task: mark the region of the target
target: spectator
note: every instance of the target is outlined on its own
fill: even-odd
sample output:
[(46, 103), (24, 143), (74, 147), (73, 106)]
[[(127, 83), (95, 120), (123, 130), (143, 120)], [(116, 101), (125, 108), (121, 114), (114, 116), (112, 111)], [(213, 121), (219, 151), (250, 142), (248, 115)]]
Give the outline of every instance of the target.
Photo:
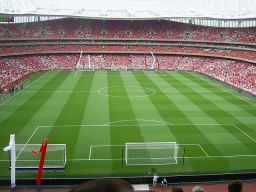
[(156, 173), (153, 177), (153, 187), (156, 187), (157, 185), (157, 181), (159, 177), (159, 175), (158, 177)]
[(134, 192), (134, 189), (132, 185), (125, 181), (120, 179), (96, 179), (98, 180), (94, 180), (83, 183), (77, 186), (70, 191), (71, 192)]
[(231, 192), (242, 192), (242, 182), (238, 180), (236, 181), (234, 181), (228, 185), (228, 191)]
[(180, 187), (173, 187), (171, 191), (172, 192), (183, 192), (183, 189)]
[(203, 187), (199, 186), (196, 186), (192, 188), (192, 192), (205, 192), (205, 189)]

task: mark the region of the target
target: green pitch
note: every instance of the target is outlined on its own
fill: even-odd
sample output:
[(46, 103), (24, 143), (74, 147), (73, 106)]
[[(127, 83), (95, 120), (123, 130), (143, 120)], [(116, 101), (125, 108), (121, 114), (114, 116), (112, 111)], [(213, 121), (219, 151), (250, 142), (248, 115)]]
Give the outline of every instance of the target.
[[(16, 137), (16, 143), (29, 145), (34, 144), (40, 144), (44, 138), (48, 138), (50, 144), (66, 144), (66, 167), (64, 172), (54, 172), (44, 173), (44, 177), (74, 177), (151, 175), (152, 167), (161, 175), (232, 172), (256, 171), (256, 100), (252, 98), (239, 93), (230, 88), (209, 79), (199, 74), (187, 72), (101, 72), (64, 71), (60, 72), (46, 72), (37, 74), (31, 78), (32, 83), (26, 88), (7, 101), (0, 105), (0, 177), (7, 177), (9, 173), (8, 153), (2, 152), (2, 148), (9, 143), (9, 134), (14, 133)], [(124, 145), (128, 142), (177, 142), (179, 148), (177, 164), (161, 165), (127, 166), (124, 160)], [(21, 160), (26, 154), (36, 161), (39, 157), (28, 150), (21, 147), (17, 160)], [(53, 162), (53, 157), (61, 160), (62, 153), (54, 153), (52, 157), (49, 152), (48, 162)], [(18, 173), (18, 177), (34, 177), (36, 173)], [(185, 152), (184, 165), (183, 162), (184, 148)]]

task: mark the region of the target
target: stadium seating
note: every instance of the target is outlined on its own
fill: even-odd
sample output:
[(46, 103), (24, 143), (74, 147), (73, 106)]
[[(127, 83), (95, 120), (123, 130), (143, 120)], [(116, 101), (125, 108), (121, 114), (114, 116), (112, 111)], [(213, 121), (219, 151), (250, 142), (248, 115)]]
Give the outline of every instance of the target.
[(160, 53), (162, 52), (185, 53), (192, 53), (204, 55), (226, 56), (244, 59), (256, 60), (256, 55), (254, 51), (247, 51), (242, 49), (240, 50), (225, 49), (209, 48), (185, 47), (181, 45), (179, 46), (151, 46), (135, 45), (129, 46), (125, 45), (97, 45), (99, 46), (93, 45), (62, 45), (42, 45), (24, 46), (4, 47), (0, 48), (0, 54), (19, 53), (28, 53), (32, 52), (34, 53), (48, 52), (50, 51), (55, 52), (80, 51), (86, 52), (95, 51), (114, 51), (118, 52), (119, 51), (142, 52), (156, 52)]
[[(194, 71), (205, 74), (238, 88), (252, 93), (256, 93), (256, 66), (246, 63), (221, 59), (193, 57), (163, 56), (157, 56), (158, 61), (155, 67), (159, 70), (179, 70)], [(33, 56), (5, 58), (0, 60), (1, 77), (2, 85), (4, 86), (32, 72), (44, 70), (67, 70), (74, 69), (79, 58), (79, 54), (74, 54), (72, 55), (62, 55), (40, 56)], [(81, 69), (88, 69), (89, 63), (88, 57), (90, 57), (90, 62), (94, 67), (94, 69), (122, 69), (120, 70), (129, 69), (141, 69), (145, 70), (147, 69), (151, 69), (153, 62), (151, 55), (146, 57), (146, 65), (145, 62), (145, 57), (142, 55), (104, 55), (101, 54), (97, 55), (83, 55), (81, 62)]]
[(0, 25), (0, 38), (57, 38), (57, 37), (61, 38), (65, 37), (72, 38), (98, 38), (102, 37), (109, 38), (135, 38), (158, 39), (172, 39), (195, 40), (213, 41), (232, 42), (255, 42), (256, 34), (256, 28), (249, 28), (245, 30), (241, 28), (232, 29), (205, 27), (187, 24), (163, 21), (123, 21), (97, 21), (78, 19), (70, 19), (64, 19), (32, 23), (18, 24)]
[(78, 53), (77, 55), (69, 55), (47, 56), (30, 56), (16, 57), (4, 58), (0, 59), (0, 84), (4, 87), (12, 83), (17, 81), (19, 79), (32, 73), (44, 70), (56, 70), (54, 69), (62, 70), (73, 69), (79, 57)]
[[(127, 70), (125, 69), (138, 70), (140, 69), (147, 70), (153, 67), (158, 70), (186, 70), (199, 72), (215, 78), (235, 87), (255, 94), (256, 90), (256, 70), (254, 65), (234, 60), (226, 60), (213, 58), (185, 56), (163, 55), (160, 56), (156, 53), (177, 53), (177, 55), (190, 54), (221, 56), (244, 59), (256, 61), (255, 46), (248, 43), (255, 43), (256, 35), (256, 28), (236, 29), (205, 27), (166, 21), (114, 21), (71, 19), (56, 20), (32, 23), (0, 25), (0, 40), (6, 44), (15, 43), (11, 46), (0, 46), (0, 55), (6, 55), (16, 53), (22, 54), (26, 53), (35, 54), (31, 56), (24, 56), (6, 57), (0, 60), (0, 67), (1, 71), (0, 82), (3, 87), (33, 72), (44, 70), (65, 70), (74, 69), (79, 59), (80, 52), (82, 51), (83, 55), (80, 61), (79, 69), (104, 69)], [(80, 44), (81, 40), (76, 38), (82, 38), (83, 41), (89, 38), (95, 38), (95, 40), (90, 40), (85, 44)], [(55, 54), (45, 55), (46, 52), (63, 52), (71, 54)], [(64, 40), (51, 40), (51, 44), (46, 44), (50, 38), (64, 38)], [(151, 52), (156, 54), (156, 62), (154, 67)], [(104, 54), (105, 50), (107, 52), (122, 52), (122, 54)], [(219, 44), (215, 46), (215, 42), (232, 42), (229, 44)], [(40, 38), (42, 43), (38, 43), (37, 39), (31, 41), (31, 38)], [(235, 42), (246, 43), (241, 45), (231, 44)], [(152, 45), (146, 44), (149, 40), (153, 40)], [(172, 46), (168, 45), (168, 40), (172, 40)], [(35, 44), (31, 45), (23, 44), (28, 42)], [(22, 39), (22, 41), (14, 40), (15, 38)], [(231, 47), (238, 47), (239, 49), (229, 48)], [(95, 52), (91, 55), (87, 52)], [(43, 52), (43, 55), (36, 55)], [(12, 42), (7, 40), (12, 38)], [(164, 45), (163, 41), (167, 41)], [(244, 49), (251, 48), (252, 50)], [(140, 55), (134, 53), (141, 53)]]

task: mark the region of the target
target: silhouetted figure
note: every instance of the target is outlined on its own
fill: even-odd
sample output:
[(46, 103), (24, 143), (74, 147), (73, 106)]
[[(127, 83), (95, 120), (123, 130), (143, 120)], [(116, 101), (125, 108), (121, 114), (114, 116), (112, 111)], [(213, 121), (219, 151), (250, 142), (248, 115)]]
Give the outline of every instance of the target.
[(71, 192), (134, 192), (134, 189), (132, 185), (125, 181), (120, 179), (96, 179), (98, 180), (94, 180), (83, 183), (77, 186), (70, 191)]
[(183, 192), (183, 189), (180, 187), (173, 187), (171, 191), (172, 192)]
[(242, 192), (242, 182), (238, 180), (236, 181), (234, 181), (228, 185), (228, 191), (231, 192)]

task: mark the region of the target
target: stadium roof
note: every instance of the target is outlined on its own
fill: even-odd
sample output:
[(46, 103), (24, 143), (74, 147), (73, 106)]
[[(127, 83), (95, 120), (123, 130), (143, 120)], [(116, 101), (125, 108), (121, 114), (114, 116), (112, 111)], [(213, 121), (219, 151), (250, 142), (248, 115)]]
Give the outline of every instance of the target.
[(132, 19), (148, 19), (157, 18), (161, 19), (189, 17), (194, 18), (208, 18), (231, 19), (237, 19), (256, 18), (256, 0), (69, 0), (71, 1), (65, 0), (0, 0), (0, 14), (17, 15), (40, 15), (84, 17), (97, 18), (101, 18)]

